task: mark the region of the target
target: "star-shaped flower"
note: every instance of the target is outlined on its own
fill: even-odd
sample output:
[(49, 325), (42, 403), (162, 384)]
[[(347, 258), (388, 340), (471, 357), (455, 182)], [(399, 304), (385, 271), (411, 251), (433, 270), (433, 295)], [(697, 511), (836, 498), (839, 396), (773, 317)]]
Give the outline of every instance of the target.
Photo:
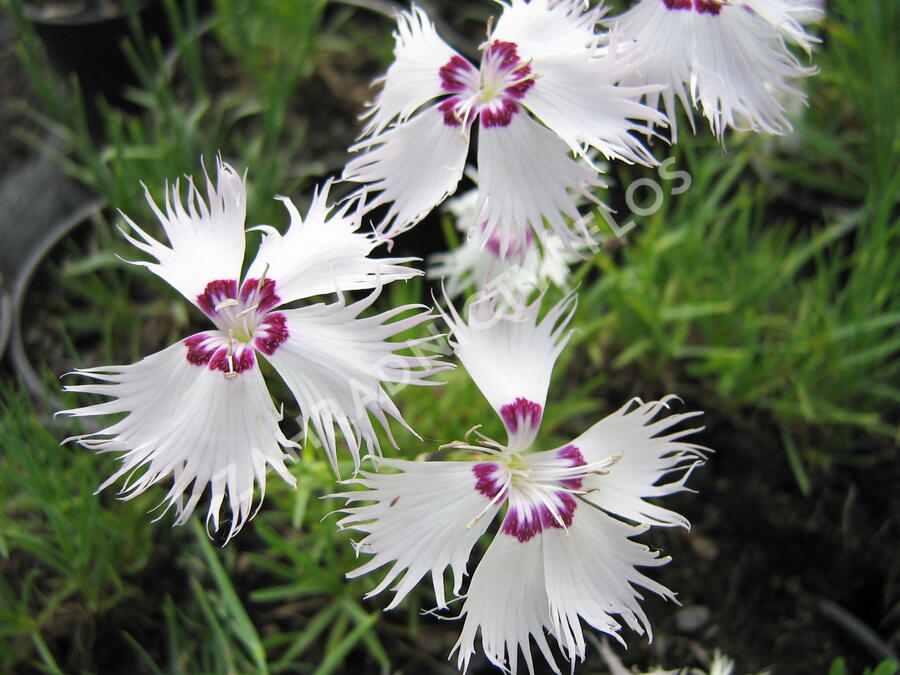
[(648, 94), (647, 102), (654, 107), (662, 100), (673, 129), (673, 141), (676, 133), (675, 98), (680, 101), (693, 126), (692, 106), (697, 106), (709, 121), (713, 133), (721, 139), (726, 128), (780, 134), (791, 130), (791, 125), (784, 114), (784, 98), (806, 99), (790, 80), (813, 75), (817, 69), (802, 66), (786, 45), (786, 39), (797, 44), (809, 53), (817, 39), (805, 32), (802, 22), (816, 19), (821, 13), (809, 0), (642, 0), (625, 14), (606, 21), (624, 36), (634, 41), (646, 59), (622, 81), (635, 86), (651, 83), (668, 85), (662, 91)]
[[(186, 207), (176, 181), (161, 210), (147, 192), (147, 199), (165, 231), (170, 246), (159, 242), (123, 214), (131, 233), (122, 231), (130, 243), (156, 260), (138, 262), (169, 283), (209, 318), (214, 328), (186, 338), (134, 364), (88, 368), (75, 372), (97, 382), (64, 388), (68, 391), (109, 396), (109, 401), (62, 412), (73, 417), (126, 413), (123, 418), (105, 429), (75, 437), (83, 446), (102, 452), (119, 452), (122, 465), (99, 489), (128, 476), (121, 493), (129, 499), (171, 476), (172, 484), (164, 501), (180, 511), (175, 524), (184, 523), (209, 487), (207, 524), (218, 530), (220, 508), (227, 494), (231, 512), (230, 539), (252, 515), (254, 487), (259, 484), (261, 501), (269, 465), (289, 484), (296, 484), (284, 461), (298, 444), (286, 438), (280, 428), (281, 414), (272, 401), (260, 370), (260, 358), (269, 362), (298, 400), (304, 432), (311, 423), (336, 469), (339, 430), (358, 465), (361, 445), (377, 453), (378, 442), (370, 414), (389, 432), (388, 416), (409, 428), (382, 386), (387, 383), (433, 384), (422, 379), (444, 368), (436, 359), (397, 353), (410, 343), (388, 339), (431, 318), (427, 308), (412, 304), (364, 318), (360, 315), (373, 304), (378, 291), (353, 304), (337, 301), (286, 309), (287, 304), (313, 296), (380, 287), (384, 283), (421, 274), (401, 264), (411, 259), (368, 257), (377, 244), (372, 234), (359, 231), (362, 214), (349, 202), (336, 212), (327, 204), (330, 182), (315, 195), (305, 219), (289, 199), (282, 197), (292, 222), (284, 236), (270, 226), (258, 226), (263, 238), (256, 258), (241, 277), (245, 251), (245, 184), (232, 167), (218, 160), (216, 185), (208, 177), (206, 202), (190, 180)], [(410, 310), (419, 310), (406, 318), (391, 320)]]
[[(633, 400), (560, 448), (530, 452), (542, 420), (552, 368), (569, 335), (565, 331), (575, 300), (570, 294), (538, 321), (539, 302), (512, 313), (497, 314), (493, 300), (475, 302), (465, 323), (452, 307), (445, 317), (455, 338), (455, 352), (506, 427), (507, 439), (504, 444), (482, 437), (479, 443), (458, 442), (448, 446), (477, 456), (470, 461), (428, 461), (378, 460), (379, 467), (397, 472), (362, 473), (354, 482), (366, 488), (335, 495), (347, 500), (339, 526), (364, 533), (355, 550), (372, 557), (347, 576), (355, 577), (385, 567), (388, 571), (370, 595), (391, 587), (395, 594), (388, 608), (396, 606), (423, 577), (430, 573), (438, 608), (447, 608), (443, 572), (451, 567), (454, 594), (464, 599), (460, 615), (465, 621), (455, 648), (460, 669), (466, 670), (480, 630), (482, 651), (495, 666), (515, 674), (520, 652), (532, 674), (531, 639), (558, 674), (545, 632), (555, 638), (567, 660), (585, 659), (586, 644), (580, 620), (617, 638), (622, 622), (641, 634), (651, 629), (640, 604), (639, 586), (671, 599), (671, 592), (636, 569), (664, 565), (668, 560), (631, 539), (653, 526), (689, 526), (684, 517), (647, 500), (683, 491), (691, 470), (702, 463), (704, 449), (682, 439), (698, 429), (673, 429), (699, 412), (661, 416), (672, 397), (646, 404)], [(464, 592), (460, 595), (466, 564), (476, 542), (505, 508), (499, 527)]]
[(524, 241), (512, 240), (505, 254), (501, 252), (499, 235), (485, 236), (485, 225), (477, 222), (476, 206), (478, 195), (474, 189), (445, 202), (444, 208), (454, 216), (457, 229), (465, 238), (456, 249), (430, 256), (426, 270), (426, 278), (441, 279), (447, 297), (453, 299), (470, 289), (480, 292), (495, 293), (507, 301), (511, 307), (520, 304), (538, 290), (545, 290), (550, 283), (561, 289), (567, 289), (570, 266), (579, 262), (589, 254), (588, 246), (567, 244), (554, 234), (546, 235), (540, 243), (536, 242), (530, 230), (525, 230)]
[(598, 151), (608, 158), (653, 165), (657, 161), (632, 132), (646, 132), (648, 124), (665, 124), (665, 117), (636, 100), (659, 90), (658, 86), (618, 87), (618, 82), (635, 67), (633, 59), (593, 31), (601, 12), (585, 9), (582, 0), (510, 0), (481, 48), (481, 65), (474, 65), (442, 41), (424, 12), (418, 8), (399, 14), (394, 62), (381, 80), (383, 87), (371, 105), (362, 140), (350, 149), (361, 154), (348, 163), (343, 178), (365, 184), (376, 196), (367, 206), (391, 205), (378, 229), (389, 238), (411, 227), (454, 191), (462, 175), (471, 138), (477, 130), (477, 159), (480, 187), (478, 204), (479, 220), (486, 222), (488, 236), (498, 234), (502, 254), (530, 228), (540, 237), (550, 231), (567, 241), (591, 238), (576, 207), (577, 197), (597, 202), (592, 190), (603, 186), (589, 153)]

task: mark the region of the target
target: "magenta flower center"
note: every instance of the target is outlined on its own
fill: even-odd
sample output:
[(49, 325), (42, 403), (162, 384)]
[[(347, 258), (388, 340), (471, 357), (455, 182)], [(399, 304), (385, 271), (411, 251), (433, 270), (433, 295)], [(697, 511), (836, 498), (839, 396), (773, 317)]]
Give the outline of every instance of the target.
[(270, 311), (280, 303), (280, 298), (275, 292), (275, 281), (271, 279), (258, 279), (250, 278), (245, 281), (239, 291), (235, 279), (222, 279), (209, 282), (203, 293), (197, 296), (197, 303), (201, 309), (213, 322), (218, 330), (199, 334), (187, 338), (184, 343), (188, 350), (186, 357), (189, 363), (221, 371), (231, 378), (255, 365), (255, 349), (270, 356), (289, 336), (284, 314)]
[(508, 502), (508, 508), (500, 529), (502, 533), (511, 536), (524, 543), (545, 530), (552, 528), (567, 528), (572, 524), (578, 501), (573, 493), (582, 489), (584, 477), (593, 471), (587, 464), (580, 450), (571, 444), (553, 453), (540, 453), (531, 457), (514, 454), (502, 455), (495, 460), (476, 464), (472, 467), (474, 478), (474, 489), (495, 503)]
[(481, 67), (477, 69), (461, 56), (455, 55), (439, 70), (443, 90), (452, 95), (439, 105), (446, 124), (450, 126), (470, 125), (479, 115), (483, 127), (507, 126), (520, 108), (518, 100), (522, 99), (535, 82), (535, 77), (528, 62), (522, 60), (518, 54), (516, 43), (494, 40), (483, 52)]

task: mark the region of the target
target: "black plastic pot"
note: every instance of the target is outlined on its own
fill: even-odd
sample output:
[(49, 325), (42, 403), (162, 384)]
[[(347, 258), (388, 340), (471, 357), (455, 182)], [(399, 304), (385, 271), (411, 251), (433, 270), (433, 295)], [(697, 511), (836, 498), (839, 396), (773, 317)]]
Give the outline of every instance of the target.
[(105, 205), (104, 200), (91, 196), (89, 192), (68, 176), (47, 157), (36, 157), (0, 180), (0, 357), (8, 345), (13, 368), (33, 394), (50, 405), (56, 403), (53, 396), (45, 391), (44, 384), (32, 366), (23, 341), (23, 321), (27, 312), (24, 306), (27, 290), (41, 262), (52, 248), (73, 228), (98, 213)]
[(126, 87), (137, 85), (137, 78), (122, 50), (122, 44), (129, 36), (130, 11), (138, 12), (142, 32), (146, 35), (157, 35), (165, 43), (167, 39), (167, 23), (163, 4), (158, 0), (23, 0), (24, 17), (31, 22), (44, 44), (53, 66), (64, 77), (76, 76), (85, 98), (91, 128), (96, 129), (96, 101), (100, 96), (114, 106), (129, 110), (135, 107), (122, 95)]

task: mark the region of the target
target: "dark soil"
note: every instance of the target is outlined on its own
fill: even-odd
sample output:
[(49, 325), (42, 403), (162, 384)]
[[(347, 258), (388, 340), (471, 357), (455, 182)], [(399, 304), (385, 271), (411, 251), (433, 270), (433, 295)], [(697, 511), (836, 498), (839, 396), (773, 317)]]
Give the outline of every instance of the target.
[[(665, 653), (664, 665), (673, 667), (690, 661), (690, 654), (715, 645), (736, 659), (742, 672), (767, 668), (780, 675), (825, 673), (834, 657), (845, 656), (851, 674), (888, 656), (870, 647), (862, 633), (849, 627), (855, 617), (896, 650), (900, 644), (900, 630), (897, 543), (900, 538), (900, 498), (895, 487), (900, 476), (894, 448), (883, 442), (881, 460), (871, 467), (834, 467), (815, 476), (810, 496), (804, 497), (797, 487), (774, 431), (766, 438), (766, 419), (754, 420), (752, 435), (712, 416), (702, 441), (717, 451), (690, 482), (699, 494), (676, 496), (671, 502), (692, 520), (692, 532), (668, 531), (654, 539), (674, 560), (655, 577), (677, 592), (684, 608), (674, 611), (657, 601), (647, 604)], [(708, 620), (693, 630), (685, 630), (687, 618), (706, 615)], [(631, 650), (642, 652), (646, 649), (631, 641)]]
[[(868, 464), (836, 466), (813, 473), (811, 494), (803, 497), (794, 480), (773, 423), (763, 414), (748, 412), (742, 421), (710, 410), (699, 442), (716, 451), (690, 481), (697, 493), (671, 497), (668, 505), (691, 518), (692, 532), (656, 529), (649, 540), (674, 560), (650, 574), (679, 595), (681, 608), (651, 597), (643, 604), (654, 628), (654, 641), (624, 633), (629, 649), (611, 645), (626, 665), (658, 663), (668, 668), (706, 664), (715, 647), (737, 659), (739, 673), (770, 669), (776, 675), (817, 675), (826, 672), (834, 657), (845, 657), (849, 673), (858, 673), (887, 655), (878, 648), (900, 649), (900, 489), (900, 465), (896, 460), (896, 446), (889, 440), (865, 436), (847, 439), (872, 459)], [(122, 672), (124, 665), (112, 655), (105, 634), (118, 636), (126, 630), (161, 663), (166, 663), (162, 616), (146, 615), (147, 604), (158, 600), (158, 579), (174, 579), (178, 574), (173, 554), (168, 560), (157, 557), (136, 585), (148, 589), (149, 598), (132, 598), (97, 620), (97, 656), (85, 660), (102, 666), (102, 672)], [(379, 626), (398, 673), (454, 672), (445, 659), (458, 633), (459, 623), (423, 620), (421, 632), (413, 639), (407, 637), (402, 615), (389, 615)], [(27, 96), (27, 80), (14, 64), (8, 17), (0, 10), (0, 89), (5, 103), (0, 109), (0, 151), (4, 169), (26, 157), (28, 149), (9, 132), (24, 120), (18, 110), (5, 104), (11, 96)], [(328, 127), (331, 132), (313, 135), (334, 152), (334, 137), (349, 139), (354, 113), (345, 104), (337, 104), (337, 114), (320, 102), (336, 91), (332, 70), (326, 69), (312, 79), (306, 90), (308, 102), (299, 107), (313, 117), (310, 128)], [(297, 621), (298, 613), (287, 617), (257, 616), (264, 631), (278, 630), (278, 621)], [(595, 649), (579, 672), (594, 673), (607, 670)], [(349, 658), (345, 673), (379, 672), (373, 666)], [(482, 661), (473, 660), (470, 673), (495, 672)], [(120, 659), (133, 654), (129, 645), (119, 644)], [(879, 638), (874, 645), (860, 625)], [(249, 544), (251, 532), (244, 532), (241, 547)], [(636, 392), (622, 392), (621, 401)], [(366, 76), (353, 83), (354, 92)], [(132, 662), (126, 669), (141, 672)]]

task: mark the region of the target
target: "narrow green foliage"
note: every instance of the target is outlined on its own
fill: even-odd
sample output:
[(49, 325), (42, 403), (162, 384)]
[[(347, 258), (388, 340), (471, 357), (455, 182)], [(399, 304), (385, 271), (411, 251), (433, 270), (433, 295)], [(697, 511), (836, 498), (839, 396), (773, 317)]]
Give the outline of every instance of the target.
[[(900, 667), (895, 659), (887, 659), (880, 662), (873, 668), (866, 668), (861, 675), (895, 675)], [(845, 661), (841, 656), (832, 662), (827, 675), (851, 675), (847, 672)]]
[(72, 606), (80, 607), (80, 619), (68, 629), (75, 635), (90, 636), (93, 624), (103, 613), (137, 591), (128, 578), (147, 566), (153, 542), (144, 533), (150, 501), (145, 497), (119, 504), (110, 510), (94, 492), (100, 482), (99, 459), (73, 445), (61, 447), (52, 425), (32, 408), (18, 389), (5, 387), (0, 393), (0, 435), (3, 439), (4, 461), (0, 463), (0, 539), (3, 543), (0, 565), (0, 625), (5, 638), (0, 649), (0, 669), (10, 672), (19, 664), (31, 661), (26, 644), (30, 642), (49, 671), (60, 672), (45, 638), (73, 619)]
[[(698, 136), (684, 130), (676, 147), (654, 146), (658, 158), (675, 157), (667, 171), (688, 171), (692, 184), (651, 170), (616, 165), (616, 185), (600, 197), (614, 203), (635, 178), (655, 178), (664, 189), (661, 209), (637, 221), (623, 246), (605, 248), (579, 266), (572, 277), (580, 298), (570, 343), (557, 364), (539, 441), (545, 449), (563, 443), (624, 402), (620, 396), (678, 392), (695, 408), (709, 408), (743, 433), (747, 416), (763, 421), (803, 494), (815, 492), (817, 474), (835, 463), (869, 460), (870, 446), (896, 438), (900, 393), (900, 220), (900, 115), (895, 39), (900, 30), (900, 3), (834, 0), (822, 29), (823, 47), (812, 56), (822, 73), (806, 82), (810, 106), (795, 115), (796, 134), (779, 139), (730, 133), (723, 151), (698, 118)], [(95, 672), (102, 639), (122, 652), (117, 670), (156, 673), (334, 673), (352, 661), (385, 672), (399, 665), (396, 644), (417, 646), (431, 589), (416, 589), (391, 614), (380, 611), (390, 594), (362, 600), (379, 577), (345, 578), (358, 562), (348, 534), (335, 529), (341, 501), (324, 497), (344, 489), (312, 433), (292, 471), (299, 481), (296, 491), (273, 477), (261, 512), (225, 549), (209, 539), (198, 517), (183, 529), (170, 529), (172, 513), (151, 525), (164, 485), (130, 501), (114, 500), (114, 489), (92, 494), (118, 464), (112, 455), (98, 456), (59, 439), (83, 431), (68, 420), (53, 420), (13, 384), (0, 388), (0, 671)], [(329, 138), (320, 118), (338, 109), (354, 109), (367, 90), (357, 67), (383, 69), (393, 58), (388, 20), (324, 0), (214, 0), (209, 18), (199, 16), (196, 1), (163, 0), (173, 46), (151, 39), (134, 10), (121, 48), (139, 83), (124, 94), (138, 112), (124, 112), (102, 101), (84, 101), (77, 81), (60, 82), (19, 2), (6, 0), (19, 31), (18, 52), (42, 106), (31, 114), (51, 136), (31, 139), (109, 203), (109, 210), (61, 244), (42, 267), (30, 300), (47, 311), (40, 331), (55, 351), (31, 350), (38, 371), (59, 373), (80, 366), (131, 362), (188, 334), (201, 316), (149, 271), (120, 262), (138, 256), (115, 232), (118, 208), (154, 232), (141, 182), (160, 202), (167, 179), (198, 174), (198, 157), (210, 168), (217, 152), (248, 174), (248, 222), (284, 227), (286, 217), (274, 194), (296, 197), (301, 210), (310, 179), (338, 171), (355, 128), (351, 112), (347, 138)], [(488, 437), (503, 438), (503, 426), (463, 368), (436, 376), (444, 387), (388, 387), (388, 392), (421, 439), (394, 423), (398, 449), (380, 434), (385, 455), (412, 459), (448, 456), (441, 448), (477, 424)], [(386, 287), (380, 307), (432, 302), (419, 278)], [(287, 390), (272, 376), (271, 396), (285, 407), (285, 429), (298, 413)], [(454, 362), (444, 337), (416, 348)], [(402, 338), (419, 338), (445, 331), (440, 321), (410, 331)], [(895, 675), (898, 664), (887, 660), (865, 673)], [(99, 110), (100, 134), (89, 131), (88, 107)], [(459, 245), (459, 235), (445, 218), (442, 227), (451, 246)], [(353, 461), (340, 459), (339, 478), (353, 476)], [(543, 300), (544, 311), (562, 295), (552, 289)], [(836, 659), (829, 675), (846, 675), (843, 660)], [(461, 8), (482, 24), (485, 9)]]

